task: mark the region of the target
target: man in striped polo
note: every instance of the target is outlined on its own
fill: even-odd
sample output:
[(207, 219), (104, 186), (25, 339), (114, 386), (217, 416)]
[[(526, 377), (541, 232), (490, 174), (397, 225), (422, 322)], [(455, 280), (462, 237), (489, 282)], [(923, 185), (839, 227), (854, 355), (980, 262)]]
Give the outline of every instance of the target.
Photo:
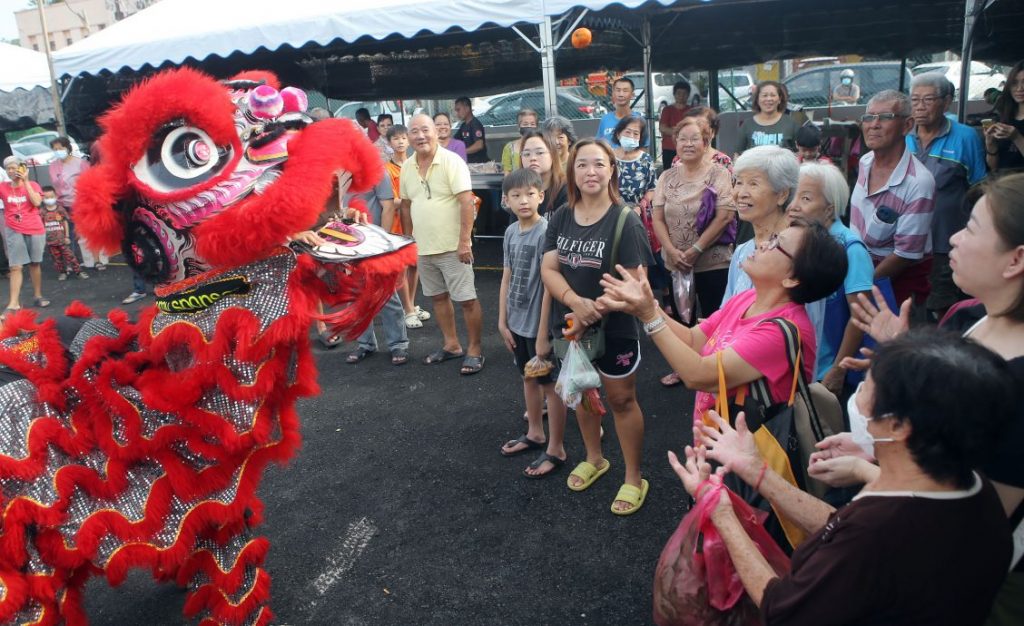
[(914, 126), (910, 101), (907, 95), (894, 90), (885, 90), (872, 97), (861, 119), (865, 145), (872, 150), (860, 159), (858, 176), (850, 202), (851, 227), (862, 237), (875, 265), (875, 280), (886, 277), (891, 280), (897, 301), (901, 303), (911, 296), (916, 304), (922, 305), (929, 292), (928, 276), (931, 268), (932, 230), (935, 184), (934, 177), (907, 147), (905, 138)]

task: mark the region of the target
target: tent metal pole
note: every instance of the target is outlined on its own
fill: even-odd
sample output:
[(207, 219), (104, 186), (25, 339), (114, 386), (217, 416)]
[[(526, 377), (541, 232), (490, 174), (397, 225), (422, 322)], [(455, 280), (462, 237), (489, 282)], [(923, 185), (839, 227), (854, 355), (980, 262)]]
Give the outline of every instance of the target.
[[(647, 127), (648, 137), (653, 138), (655, 134), (656, 127), (654, 126), (655, 114), (654, 108), (652, 65), (651, 58), (652, 43), (651, 32), (651, 27), (649, 17), (645, 14), (642, 19), (641, 28), (641, 37), (643, 49), (643, 68), (645, 80), (645, 94), (644, 94), (647, 117)], [(651, 145), (654, 143), (652, 138)]]
[(958, 121), (964, 123), (966, 116), (969, 97), (969, 85), (973, 46), (973, 38), (976, 22), (985, 4), (982, 0), (965, 0), (965, 18), (963, 40), (961, 54), (961, 75), (958, 87), (960, 96), (958, 101), (957, 114)]
[(539, 25), (541, 64), (546, 117), (557, 115), (558, 111), (556, 93), (557, 84), (555, 76), (555, 44), (551, 16), (545, 16), (543, 23)]
[(53, 102), (57, 132), (63, 136), (67, 135), (58, 84), (55, 73), (49, 42), (49, 35), (44, 8), (44, 2), (37, 2), (37, 6), (43, 38), (43, 45), (46, 56), (50, 77), (50, 91)]

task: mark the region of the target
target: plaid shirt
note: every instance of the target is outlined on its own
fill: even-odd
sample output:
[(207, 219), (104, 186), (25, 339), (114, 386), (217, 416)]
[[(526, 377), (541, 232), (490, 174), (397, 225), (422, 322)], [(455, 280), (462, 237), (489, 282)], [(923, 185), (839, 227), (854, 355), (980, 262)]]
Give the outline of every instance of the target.
[(851, 227), (863, 240), (871, 255), (876, 258), (883, 258), (893, 253), (905, 259), (918, 260), (932, 253), (932, 227), (935, 185), (933, 176), (909, 149), (904, 148), (903, 155), (886, 184), (873, 193), (868, 194), (868, 182), (875, 155), (872, 151), (861, 157), (858, 177), (850, 202)]

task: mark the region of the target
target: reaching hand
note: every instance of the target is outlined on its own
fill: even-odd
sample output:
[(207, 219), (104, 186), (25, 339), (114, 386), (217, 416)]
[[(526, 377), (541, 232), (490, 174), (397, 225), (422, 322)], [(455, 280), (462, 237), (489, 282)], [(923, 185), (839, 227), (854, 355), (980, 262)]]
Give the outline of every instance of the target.
[(908, 299), (901, 304), (898, 317), (893, 311), (889, 309), (881, 292), (877, 286), (872, 288), (874, 303), (862, 293), (857, 294), (857, 302), (850, 305), (852, 320), (856, 327), (872, 336), (876, 341), (881, 342), (889, 341), (909, 330), (909, 321), (912, 298)]
[(860, 353), (866, 358), (859, 359), (854, 357), (844, 357), (840, 362), (840, 367), (848, 371), (867, 371), (870, 366), (871, 358), (873, 357), (874, 351), (866, 347), (860, 349)]
[(617, 265), (616, 269), (622, 278), (617, 278), (608, 273), (604, 274), (600, 282), (604, 290), (604, 294), (598, 300), (601, 306), (609, 310), (623, 312), (633, 315), (643, 321), (652, 320), (660, 311), (646, 276), (646, 269), (641, 266), (640, 279), (634, 278), (622, 265)]
[(702, 424), (699, 427), (709, 458), (723, 465), (728, 470), (736, 473), (747, 482), (751, 472), (757, 472), (763, 463), (752, 434), (747, 427), (743, 411), (737, 415), (734, 428), (716, 412), (712, 410), (707, 413), (718, 429)]
[(703, 447), (694, 448), (687, 445), (684, 450), (685, 458), (685, 464), (681, 462), (673, 451), (668, 451), (668, 459), (671, 466), (682, 482), (684, 488), (691, 496), (696, 497), (697, 490), (704, 481), (708, 480), (712, 473), (712, 467), (705, 459), (706, 452)]
[(841, 456), (836, 458), (815, 460), (813, 454), (807, 471), (809, 476), (832, 487), (843, 487), (871, 482), (877, 474), (879, 468), (862, 458), (851, 456)]
[(851, 456), (865, 459), (870, 461), (874, 458), (858, 445), (854, 442), (852, 434), (848, 432), (844, 432), (826, 437), (821, 441), (815, 444), (817, 450), (809, 456), (812, 464), (818, 461), (831, 459), (843, 456)]

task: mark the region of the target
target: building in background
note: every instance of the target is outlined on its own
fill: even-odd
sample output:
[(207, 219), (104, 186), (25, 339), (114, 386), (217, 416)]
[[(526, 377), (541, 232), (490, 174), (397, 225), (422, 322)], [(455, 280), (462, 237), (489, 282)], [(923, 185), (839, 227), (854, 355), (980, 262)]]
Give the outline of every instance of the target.
[(46, 17), (49, 33), (48, 42), (44, 43), (37, 7), (33, 7), (14, 12), (19, 34), (19, 44), (23, 47), (43, 52), (45, 45), (49, 45), (51, 51), (62, 49), (154, 3), (159, 0), (68, 0), (53, 3), (46, 2)]

